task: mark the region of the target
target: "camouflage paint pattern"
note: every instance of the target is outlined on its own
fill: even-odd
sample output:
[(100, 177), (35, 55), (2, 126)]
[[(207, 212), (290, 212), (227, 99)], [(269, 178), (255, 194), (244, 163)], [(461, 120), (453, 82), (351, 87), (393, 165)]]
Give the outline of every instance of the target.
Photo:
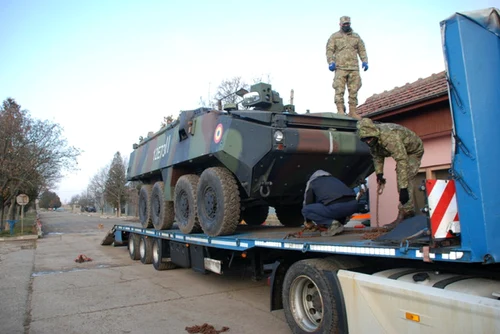
[(371, 119), (363, 118), (358, 124), (358, 133), (360, 138), (373, 137), (377, 138), (377, 142), (370, 150), (373, 157), (375, 173), (383, 173), (384, 165), (384, 161), (386, 157), (392, 157), (396, 162), (396, 166), (398, 193), (400, 189), (407, 188), (410, 196), (410, 201), (403, 206), (399, 205), (400, 209), (405, 213), (414, 211), (413, 186), (414, 180), (418, 172), (424, 152), (424, 148), (422, 140), (412, 131), (407, 128), (397, 124), (390, 123), (374, 124)]
[(355, 109), (358, 104), (357, 94), (359, 90), (362, 85), (360, 76), (359, 71), (336, 70), (334, 79), (333, 83), (333, 87), (335, 91), (335, 104), (344, 106), (344, 98), (346, 86), (348, 90), (349, 95), (348, 99), (350, 115), (352, 117), (360, 117), (356, 114), (352, 114), (353, 109)]
[(362, 62), (368, 62), (367, 54), (364, 42), (358, 34), (352, 31), (346, 33), (340, 30), (331, 35), (326, 46), (326, 58), (328, 64), (335, 62), (336, 68), (342, 70), (359, 71), (359, 66), (358, 55)]
[[(326, 170), (346, 183), (353, 186), (373, 171), (373, 164), (368, 147), (360, 141), (356, 134), (356, 120), (330, 113), (318, 114), (300, 114), (259, 110), (236, 110), (229, 112), (204, 109), (182, 111), (179, 119), (142, 142), (130, 155), (127, 180), (137, 180), (150, 184), (161, 180), (165, 182), (165, 200), (172, 200), (174, 188), (179, 177), (185, 174), (200, 174), (204, 169), (215, 166), (224, 166), (233, 173), (240, 187), (242, 202), (262, 201), (271, 206), (301, 203), (306, 182), (312, 173), (318, 169)], [(271, 182), (269, 197), (263, 197), (261, 193), (262, 182)], [(279, 129), (284, 135), (282, 142), (275, 141), (274, 135)]]

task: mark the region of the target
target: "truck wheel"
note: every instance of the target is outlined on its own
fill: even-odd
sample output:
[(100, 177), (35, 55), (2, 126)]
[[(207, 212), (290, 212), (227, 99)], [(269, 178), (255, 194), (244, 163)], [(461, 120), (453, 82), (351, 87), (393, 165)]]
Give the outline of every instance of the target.
[(151, 185), (146, 184), (141, 187), (139, 195), (139, 219), (141, 224), (143, 228), (148, 228), (152, 227), (151, 214), (151, 194), (152, 190)]
[(188, 234), (194, 232), (199, 232), (201, 229), (197, 214), (197, 188), (199, 177), (193, 174), (187, 174), (189, 175), (184, 175), (179, 178), (176, 184), (174, 201), (175, 213), (175, 218), (180, 230), (184, 233)]
[(231, 172), (225, 168), (221, 167), (212, 167), (204, 171), (201, 175), (197, 190), (198, 198), (198, 215), (202, 229), (207, 235), (211, 236), (228, 235), (234, 232), (240, 220), (240, 197), (237, 183)]
[(286, 273), (282, 292), (284, 311), (288, 324), (293, 333), (348, 333), (345, 305), (343, 303), (342, 292), (336, 274), (338, 267), (324, 259), (309, 259), (299, 261), (293, 264)]
[(152, 263), (153, 255), (153, 243), (154, 239), (149, 237), (143, 236), (141, 236), (139, 245), (140, 261), (144, 264), (150, 264)]
[(244, 220), (247, 225), (255, 226), (263, 224), (266, 220), (268, 216), (269, 210), (269, 206), (265, 205), (261, 205), (263, 206), (256, 206), (248, 208), (247, 208), (241, 212), (241, 219)]
[(151, 198), (151, 215), (152, 223), (155, 229), (162, 230), (169, 229), (172, 227), (174, 220), (174, 208), (173, 201), (164, 201), (164, 182), (159, 181), (154, 184), (152, 191)]
[(157, 271), (173, 269), (177, 267), (175, 264), (170, 261), (163, 261), (162, 254), (162, 240), (160, 239), (156, 239), (153, 244), (153, 266)]
[(285, 205), (281, 206), (275, 206), (276, 215), (281, 224), (288, 227), (297, 227), (302, 225), (305, 221), (302, 215), (301, 211), (302, 207), (299, 205)]
[(133, 233), (129, 233), (128, 249), (131, 260), (139, 260), (140, 258), (139, 247), (139, 243), (140, 239), (138, 235)]

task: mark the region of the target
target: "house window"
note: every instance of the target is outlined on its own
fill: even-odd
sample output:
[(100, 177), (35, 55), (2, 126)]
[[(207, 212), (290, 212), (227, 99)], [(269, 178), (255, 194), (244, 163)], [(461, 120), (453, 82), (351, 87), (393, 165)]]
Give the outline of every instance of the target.
[(450, 163), (445, 165), (433, 166), (422, 168), (419, 169), (419, 172), (415, 178), (414, 183), (414, 188), (415, 210), (418, 213), (425, 205), (425, 196), (423, 192), (418, 189), (426, 179), (431, 179), (446, 180), (450, 178), (449, 170), (451, 167)]

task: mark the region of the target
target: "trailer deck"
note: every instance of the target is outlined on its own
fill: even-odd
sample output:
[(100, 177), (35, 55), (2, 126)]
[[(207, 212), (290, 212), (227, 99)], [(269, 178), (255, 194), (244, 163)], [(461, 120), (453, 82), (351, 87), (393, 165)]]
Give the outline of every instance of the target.
[[(203, 233), (193, 234), (184, 234), (179, 229), (163, 230), (147, 229), (139, 226), (123, 225), (115, 225), (102, 244), (109, 244), (115, 241), (121, 242), (125, 240), (123, 234), (133, 233), (164, 239), (172, 241), (244, 252), (256, 248), (265, 248), (283, 250), (293, 250), (305, 253), (311, 252), (397, 258), (436, 261), (471, 262), (471, 253), (457, 247), (441, 247), (435, 250), (424, 247), (429, 244), (429, 239), (426, 235), (426, 219), (422, 215), (407, 220), (391, 231), (383, 234), (373, 240), (367, 239), (371, 232), (379, 231), (374, 228), (346, 228), (342, 234), (331, 237), (322, 237), (319, 232), (304, 232), (301, 237), (286, 237), (303, 229), (280, 226), (253, 226), (239, 225), (233, 235), (210, 237)], [(421, 236), (407, 240), (405, 239), (420, 233)]]

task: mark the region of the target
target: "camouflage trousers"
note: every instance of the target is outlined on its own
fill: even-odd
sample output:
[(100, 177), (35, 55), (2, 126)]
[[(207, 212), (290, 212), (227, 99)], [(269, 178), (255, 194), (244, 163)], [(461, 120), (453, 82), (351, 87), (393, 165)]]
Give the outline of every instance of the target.
[[(418, 155), (408, 155), (408, 169), (407, 173), (408, 177), (408, 187), (409, 201), (403, 205), (399, 202), (398, 207), (399, 211), (405, 214), (415, 212), (414, 189), (415, 189), (414, 184), (415, 178), (418, 173), (420, 166), (423, 153)], [(401, 188), (398, 183), (398, 193)]]
[(344, 70), (338, 69), (335, 71), (335, 75), (333, 83), (333, 87), (335, 91), (335, 104), (340, 105), (338, 104), (344, 105), (344, 97), (346, 86), (348, 90), (349, 95), (348, 99), (349, 103), (349, 106), (353, 106), (356, 107), (358, 103), (357, 94), (359, 90), (362, 85), (360, 75), (358, 70)]

